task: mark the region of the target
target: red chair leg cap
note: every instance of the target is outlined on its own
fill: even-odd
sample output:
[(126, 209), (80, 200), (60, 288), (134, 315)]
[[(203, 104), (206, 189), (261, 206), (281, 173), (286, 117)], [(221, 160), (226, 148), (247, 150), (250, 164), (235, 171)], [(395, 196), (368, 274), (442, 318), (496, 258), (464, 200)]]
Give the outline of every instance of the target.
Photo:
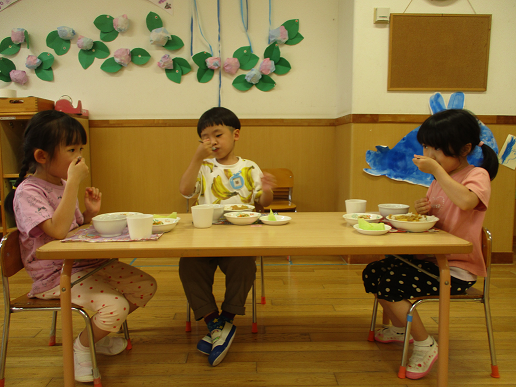
[(400, 366), (398, 374), (398, 378), (405, 379), (406, 377), (406, 367)]
[(187, 320), (185, 328), (185, 332), (191, 332), (191, 323), (192, 322), (188, 321)]
[(261, 297), (261, 303), (262, 305), (266, 304), (266, 297)]
[(370, 331), (368, 337), (368, 341), (373, 342), (375, 341), (375, 333), (374, 331)]
[(0, 379), (0, 387), (4, 387), (5, 379)]
[(131, 350), (132, 348), (132, 343), (130, 339), (128, 339), (127, 342), (126, 350)]
[(498, 367), (497, 365), (493, 366), (493, 365), (491, 366), (492, 370), (491, 377), (496, 378), (500, 378), (499, 371), (498, 372)]
[(54, 336), (50, 336), (49, 341), (49, 346), (55, 346), (56, 342), (56, 337)]
[(252, 333), (258, 333), (257, 323), (252, 323)]
[(97, 387), (102, 387), (102, 383), (100, 377), (99, 378), (95, 378), (93, 382), (94, 382), (94, 386)]

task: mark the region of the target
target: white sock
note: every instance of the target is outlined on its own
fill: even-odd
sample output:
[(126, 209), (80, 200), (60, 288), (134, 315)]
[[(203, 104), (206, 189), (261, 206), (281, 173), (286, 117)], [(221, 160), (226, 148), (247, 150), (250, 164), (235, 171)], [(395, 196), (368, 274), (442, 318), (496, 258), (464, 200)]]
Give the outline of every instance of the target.
[(420, 341), (414, 341), (414, 346), (421, 347), (429, 347), (433, 345), (434, 344), (434, 340), (432, 336), (429, 335), (426, 340)]
[(405, 332), (405, 327), (397, 327), (392, 325), (391, 327), (390, 327), (393, 332), (399, 334), (404, 334)]
[(81, 352), (89, 352), (89, 347), (85, 347), (80, 341), (79, 336), (78, 336), (75, 341), (73, 346), (74, 350)]

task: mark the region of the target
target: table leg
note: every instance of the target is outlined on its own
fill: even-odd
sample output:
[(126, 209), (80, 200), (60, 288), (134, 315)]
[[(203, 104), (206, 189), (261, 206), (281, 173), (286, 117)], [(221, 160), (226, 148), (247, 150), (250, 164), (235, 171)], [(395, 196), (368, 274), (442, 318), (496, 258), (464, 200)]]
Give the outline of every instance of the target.
[(63, 267), (61, 272), (60, 281), (61, 294), (60, 296), (62, 325), (63, 359), (64, 383), (64, 387), (71, 387), (75, 386), (74, 371), (73, 344), (73, 329), (71, 303), (71, 273), (74, 260), (64, 260)]
[(437, 261), (440, 271), (440, 284), (439, 307), (439, 323), (438, 327), (439, 343), (438, 341), (439, 349), (437, 383), (437, 387), (444, 387), (448, 386), (448, 368), (449, 344), (450, 292), (450, 272), (447, 259), (445, 255), (436, 255)]

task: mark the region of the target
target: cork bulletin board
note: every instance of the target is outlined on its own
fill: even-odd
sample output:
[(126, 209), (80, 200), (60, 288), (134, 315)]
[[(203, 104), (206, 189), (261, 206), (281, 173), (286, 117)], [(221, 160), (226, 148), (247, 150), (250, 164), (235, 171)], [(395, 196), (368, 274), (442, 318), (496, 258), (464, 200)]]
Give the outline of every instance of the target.
[(473, 91), (486, 91), (487, 83), (491, 21), (491, 15), (415, 14), (391, 14), (390, 25), (389, 63), (388, 78), (388, 90)]

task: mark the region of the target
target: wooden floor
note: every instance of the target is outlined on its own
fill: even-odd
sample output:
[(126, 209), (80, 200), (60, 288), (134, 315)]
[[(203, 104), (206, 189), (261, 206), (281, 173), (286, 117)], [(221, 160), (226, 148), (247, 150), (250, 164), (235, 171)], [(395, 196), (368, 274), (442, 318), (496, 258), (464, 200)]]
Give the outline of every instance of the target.
[[(207, 331), (204, 322), (193, 322), (191, 333), (185, 333), (185, 299), (178, 275), (178, 260), (174, 258), (126, 261), (151, 273), (158, 281), (158, 292), (147, 308), (135, 312), (128, 320), (134, 349), (113, 357), (98, 355), (104, 387), (168, 386), (349, 386), (436, 386), (436, 365), (428, 376), (418, 381), (397, 378), (397, 372), (401, 356), (401, 344), (372, 343), (367, 341), (373, 297), (364, 293), (361, 277), (362, 265), (349, 265), (340, 257), (293, 257), (290, 264), (285, 256), (265, 259), (266, 305), (258, 305), (259, 334), (251, 334), (251, 300), (249, 296), (247, 316), (236, 318), (237, 334), (228, 355), (218, 367), (210, 367), (206, 356), (196, 351), (196, 343)], [(494, 265), (492, 279), (492, 310), (500, 379), (491, 379), (488, 344), (482, 303), (453, 304), (451, 312), (450, 357), (449, 386), (516, 386), (516, 265)], [(63, 386), (61, 346), (47, 347), (51, 314), (41, 313), (20, 313), (12, 315), (5, 381), (5, 386)], [(437, 337), (437, 304), (424, 304), (419, 309), (428, 331)], [(30, 281), (24, 271), (13, 278), (12, 283), (16, 293), (28, 290)], [(223, 275), (216, 275), (216, 296), (221, 300), (224, 280)], [(79, 317), (74, 317), (75, 332), (81, 331), (83, 324)], [(261, 291), (258, 280), (258, 300)]]

